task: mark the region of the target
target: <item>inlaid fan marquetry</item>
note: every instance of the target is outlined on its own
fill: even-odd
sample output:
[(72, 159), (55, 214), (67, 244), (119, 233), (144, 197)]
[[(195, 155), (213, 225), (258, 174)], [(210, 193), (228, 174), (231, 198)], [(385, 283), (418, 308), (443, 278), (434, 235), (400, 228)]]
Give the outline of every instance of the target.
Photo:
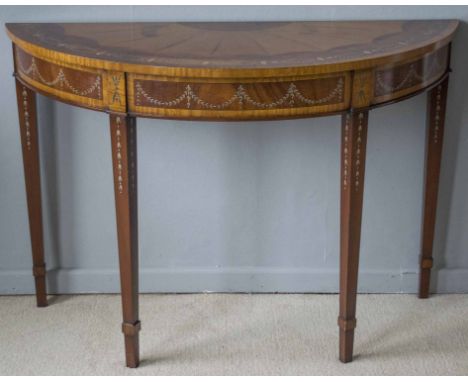
[(30, 24), (15, 24), (7, 27), (15, 37), (57, 51), (92, 58), (146, 65), (179, 67), (234, 68), (260, 68), (330, 64), (353, 60), (364, 60), (405, 51), (425, 46), (437, 37), (437, 42), (454, 32), (456, 22), (442, 20), (438, 21), (396, 21), (368, 22), (356, 21), (334, 22), (274, 22), (260, 23), (252, 22), (230, 23), (168, 23)]

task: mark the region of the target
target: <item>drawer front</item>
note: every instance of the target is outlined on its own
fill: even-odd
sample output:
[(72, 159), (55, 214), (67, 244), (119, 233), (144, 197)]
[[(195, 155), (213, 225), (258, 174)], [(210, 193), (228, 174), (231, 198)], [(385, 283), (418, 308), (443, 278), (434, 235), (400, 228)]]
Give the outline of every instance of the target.
[(41, 92), (59, 99), (63, 101), (94, 109), (107, 110), (125, 111), (125, 86), (124, 75), (118, 73), (79, 67), (78, 66), (60, 62), (52, 62), (34, 56), (15, 46), (15, 63), (17, 73), (21, 79), (29, 85)]
[(142, 75), (129, 74), (127, 86), (129, 95), (129, 111), (142, 115), (171, 118), (230, 119), (263, 119), (282, 117), (307, 115), (331, 112), (345, 109), (349, 104), (349, 94), (350, 84), (349, 73), (340, 73), (332, 76), (309, 78), (280, 79), (276, 81), (248, 82), (233, 82), (220, 80), (203, 82), (199, 80), (185, 81), (174, 81), (169, 79)]
[(375, 72), (374, 91), (374, 98), (372, 103), (375, 104), (399, 98), (408, 95), (426, 87), (440, 78), (444, 75), (448, 68), (449, 48), (446, 46), (438, 50), (419, 59), (401, 64), (388, 68), (377, 68)]

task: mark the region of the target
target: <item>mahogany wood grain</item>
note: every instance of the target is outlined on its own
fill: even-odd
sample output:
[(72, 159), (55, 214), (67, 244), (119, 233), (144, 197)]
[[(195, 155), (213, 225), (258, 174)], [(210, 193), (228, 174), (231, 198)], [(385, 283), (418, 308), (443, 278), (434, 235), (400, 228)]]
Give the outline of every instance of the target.
[(17, 69), (23, 76), (36, 81), (43, 85), (47, 86), (53, 89), (93, 99), (103, 100), (102, 87), (102, 74), (96, 71), (82, 70), (77, 70), (73, 68), (40, 59), (33, 56), (18, 48), (15, 51), (15, 60)]
[(444, 130), (448, 83), (448, 76), (444, 81), (434, 88), (428, 93), (427, 108), (427, 135), (426, 158), (425, 181), (425, 191), (424, 210), (421, 251), (419, 298), (427, 298), (429, 295), (430, 279), (431, 269), (433, 265), (433, 248), (437, 206), (437, 201), (441, 161)]
[(357, 111), (344, 114), (342, 118), (342, 136), (341, 183), (341, 225), (340, 248), (340, 310), (338, 319), (339, 331), (339, 357), (342, 362), (352, 362), (353, 352), (354, 330), (356, 326), (356, 300), (360, 244), (365, 165), (368, 115), (368, 111)]
[(43, 307), (47, 306), (46, 286), (46, 266), (44, 260), (44, 252), (41, 197), (41, 192), (40, 169), (37, 124), (36, 99), (36, 94), (16, 79), (16, 89), (22, 150), (28, 210), (31, 244), (33, 263), (33, 273), (35, 281), (36, 297), (37, 307)]
[(138, 256), (137, 173), (136, 128), (136, 120), (132, 117), (110, 114), (110, 128), (112, 147), (112, 159), (114, 178), (114, 187), (116, 210), (120, 273), (123, 316), (122, 330), (124, 334), (125, 343), (126, 363), (128, 367), (137, 367), (139, 363), (139, 333), (140, 327), (138, 303)]
[(65, 62), (55, 62), (41, 59), (24, 51), (19, 47), (14, 45), (15, 75), (30, 87), (43, 94), (77, 106), (105, 111), (126, 112), (125, 74), (121, 72), (105, 71), (85, 67)]
[(378, 68), (375, 73), (374, 90), (374, 98), (372, 102), (376, 104), (401, 97), (413, 93), (419, 89), (432, 83), (443, 75), (447, 71), (449, 58), (449, 46), (447, 45), (440, 49), (424, 56), (416, 60), (412, 60), (388, 67)]
[(237, 83), (218, 79), (199, 81), (193, 79), (182, 82), (176, 82), (155, 77), (130, 74), (128, 78), (128, 94), (129, 112), (144, 116), (155, 117), (194, 119), (204, 118), (209, 119), (254, 119), (318, 115), (324, 113), (329, 113), (347, 109), (350, 103), (350, 85), (351, 77), (350, 73), (336, 73), (332, 75), (318, 75), (306, 77), (288, 77), (284, 79), (277, 78), (273, 81), (266, 81), (260, 78), (253, 81), (246, 80)]

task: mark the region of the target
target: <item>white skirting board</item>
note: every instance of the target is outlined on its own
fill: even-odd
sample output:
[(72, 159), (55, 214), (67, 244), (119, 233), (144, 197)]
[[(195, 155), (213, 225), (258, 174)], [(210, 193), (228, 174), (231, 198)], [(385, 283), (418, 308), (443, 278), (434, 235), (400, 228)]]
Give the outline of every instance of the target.
[[(338, 293), (339, 278), (337, 270), (322, 270), (303, 268), (264, 268), (241, 267), (237, 268), (229, 268), (145, 269), (140, 271), (140, 293), (188, 293), (211, 292), (269, 293)], [(120, 286), (118, 269), (60, 269), (58, 270), (48, 270), (47, 279), (48, 293), (118, 293)], [(363, 270), (359, 275), (359, 293), (417, 293), (419, 280), (418, 270), (395, 271)], [(430, 290), (434, 293), (468, 293), (468, 269), (452, 269), (445, 268), (438, 270), (433, 270)], [(2, 270), (0, 274), (0, 294), (30, 294), (34, 292), (33, 276), (31, 270)]]

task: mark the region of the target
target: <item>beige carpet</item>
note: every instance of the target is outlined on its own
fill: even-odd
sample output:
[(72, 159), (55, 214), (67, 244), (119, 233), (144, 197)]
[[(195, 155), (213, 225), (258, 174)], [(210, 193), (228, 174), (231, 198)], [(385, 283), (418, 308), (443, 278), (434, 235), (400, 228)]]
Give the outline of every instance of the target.
[(0, 296), (0, 375), (32, 374), (47, 375), (65, 374), (184, 375), (323, 375), (331, 374), (394, 375), (410, 374), (468, 375), (468, 295), (436, 295), (427, 300), (419, 300), (413, 295), (360, 295), (358, 299), (358, 324), (355, 347), (355, 361), (349, 364), (341, 364), (337, 359), (338, 332), (336, 323), (338, 295), (272, 295), (207, 294), (203, 295), (141, 295), (141, 349), (142, 363), (138, 369), (128, 369), (123, 366), (123, 340), (120, 330), (121, 315), (120, 296), (114, 295), (51, 296), (51, 306), (44, 308), (35, 308), (33, 296)]

